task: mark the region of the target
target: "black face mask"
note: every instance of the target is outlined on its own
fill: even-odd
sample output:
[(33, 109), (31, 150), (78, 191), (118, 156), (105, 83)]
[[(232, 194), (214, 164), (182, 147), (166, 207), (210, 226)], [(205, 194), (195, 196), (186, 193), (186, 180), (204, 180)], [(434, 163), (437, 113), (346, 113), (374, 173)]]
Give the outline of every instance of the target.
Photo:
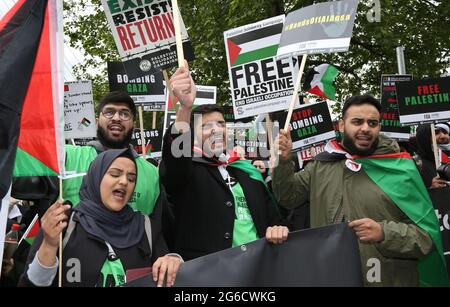
[(106, 132), (104, 128), (100, 126), (98, 126), (97, 133), (97, 137), (101, 144), (107, 148), (112, 149), (122, 149), (128, 147), (131, 142), (132, 137), (133, 129), (130, 129), (128, 133), (120, 140), (114, 140), (108, 137)]
[(379, 141), (377, 137), (375, 140), (369, 148), (364, 150), (357, 148), (353, 140), (344, 132), (343, 135), (343, 143), (344, 147), (348, 150), (350, 154), (354, 155), (363, 156), (369, 156), (373, 154), (378, 146)]

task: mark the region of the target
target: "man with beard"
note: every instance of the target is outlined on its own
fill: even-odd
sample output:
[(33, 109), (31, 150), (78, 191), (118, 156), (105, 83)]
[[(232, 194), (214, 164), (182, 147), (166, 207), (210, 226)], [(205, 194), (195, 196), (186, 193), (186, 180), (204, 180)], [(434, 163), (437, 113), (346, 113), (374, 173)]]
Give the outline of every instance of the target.
[(170, 85), (175, 95), (179, 98), (181, 105), (177, 113), (176, 121), (165, 133), (160, 168), (161, 181), (165, 187), (170, 201), (173, 205), (173, 233), (165, 236), (174, 238), (169, 245), (186, 260), (192, 259), (225, 249), (244, 244), (263, 237), (274, 243), (280, 243), (287, 239), (288, 229), (284, 226), (272, 226), (280, 222), (276, 206), (260, 173), (246, 160), (241, 160), (235, 152), (226, 151), (226, 125), (222, 108), (215, 105), (202, 105), (193, 110), (192, 106), (196, 97), (195, 86), (186, 64), (171, 77)]
[(281, 205), (293, 209), (309, 200), (311, 228), (345, 222), (354, 230), (359, 241), (363, 278), (366, 286), (414, 286), (423, 285), (447, 285), (449, 280), (445, 270), (441, 239), (439, 233), (439, 225), (424, 185), (409, 154), (400, 152), (396, 142), (380, 134), (380, 104), (373, 96), (365, 94), (348, 98), (343, 107), (339, 128), (343, 136), (342, 142), (330, 141), (325, 148), (325, 152), (318, 155), (302, 171), (295, 173), (290, 157), (292, 145), (290, 134), (282, 130), (277, 143), (280, 154), (280, 163), (274, 170), (272, 186), (275, 194)]
[(130, 143), (134, 127), (134, 120), (136, 116), (136, 107), (131, 97), (126, 93), (114, 91), (102, 98), (99, 104), (97, 118), (97, 136), (98, 140), (89, 142), (86, 146), (82, 146), (66, 145), (66, 171), (69, 178), (63, 181), (63, 198), (72, 202), (75, 207), (79, 201), (79, 192), (82, 180), (81, 174), (86, 173), (91, 163), (99, 153), (111, 149), (119, 149), (130, 147), (136, 160), (139, 176), (135, 189), (129, 203), (132, 208), (145, 214), (150, 214), (153, 210), (160, 193), (159, 184), (159, 177), (157, 168), (137, 154)]

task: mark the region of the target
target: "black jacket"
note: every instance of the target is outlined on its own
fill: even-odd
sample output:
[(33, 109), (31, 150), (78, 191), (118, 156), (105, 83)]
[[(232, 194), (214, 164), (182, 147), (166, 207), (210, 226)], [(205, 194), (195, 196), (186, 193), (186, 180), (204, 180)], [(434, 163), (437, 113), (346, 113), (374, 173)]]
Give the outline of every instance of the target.
[[(173, 229), (174, 242), (168, 246), (174, 246), (174, 251), (180, 254), (184, 260), (188, 260), (228, 248), (232, 246), (235, 211), (233, 195), (224, 181), (217, 167), (198, 162), (194, 158), (186, 157), (175, 158), (171, 152), (172, 141), (180, 135), (170, 135), (170, 127), (164, 138), (163, 155), (160, 167), (160, 179), (166, 189), (169, 199), (173, 205), (174, 216)], [(259, 237), (264, 237), (268, 226), (279, 224), (280, 218), (276, 205), (272, 201), (263, 183), (250, 178), (248, 174), (236, 168), (228, 167), (228, 171), (241, 185)]]
[[(108, 249), (104, 241), (88, 234), (78, 222), (68, 242), (63, 251), (63, 281), (62, 285), (65, 287), (92, 287), (96, 285), (99, 280), (100, 272), (108, 253)], [(130, 269), (150, 267), (157, 258), (169, 253), (161, 232), (161, 202), (158, 202), (150, 218), (151, 222), (153, 251), (151, 251), (145, 232), (140, 242), (129, 248), (125, 249), (113, 248), (123, 265), (125, 272)], [(19, 286), (34, 286), (28, 278), (27, 273), (29, 265), (33, 260), (44, 238), (41, 231), (33, 243), (25, 268), (25, 271), (19, 282)], [(80, 282), (67, 282), (68, 270), (74, 267), (73, 261), (67, 261), (71, 259), (78, 259), (81, 267), (81, 275)], [(52, 286), (57, 286), (57, 275), (53, 282)], [(77, 223), (76, 214), (73, 220)], [(69, 273), (69, 276), (74, 275)]]

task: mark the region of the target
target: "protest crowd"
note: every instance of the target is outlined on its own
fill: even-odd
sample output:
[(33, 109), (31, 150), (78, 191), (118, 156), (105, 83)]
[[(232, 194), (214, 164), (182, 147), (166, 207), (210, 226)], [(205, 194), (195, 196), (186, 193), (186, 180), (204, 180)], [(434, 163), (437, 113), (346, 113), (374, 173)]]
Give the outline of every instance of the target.
[[(121, 1), (102, 1), (103, 7), (122, 62), (107, 62), (110, 89), (94, 102), (91, 81), (61, 82), (52, 50), (57, 22), (50, 9), (59, 9), (57, 0), (21, 0), (0, 20), (0, 188), (3, 255), (0, 282), (1, 287), (97, 287), (142, 286), (227, 287), (344, 286), (386, 287), (450, 286), (450, 100), (450, 76), (414, 80), (409, 74), (382, 74), (380, 95), (357, 91), (342, 102), (340, 113), (334, 121), (328, 104), (336, 99), (338, 68), (325, 62), (305, 70), (308, 55), (348, 51), (358, 5), (356, 0), (324, 2), (224, 32), (229, 79), (231, 107), (216, 104), (217, 87), (198, 85), (188, 63), (195, 57), (175, 2), (164, 0), (152, 5), (140, 3), (131, 8)], [(165, 113), (160, 127), (143, 128), (142, 108)], [(349, 12), (333, 16), (330, 8), (344, 2)], [(324, 24), (346, 29), (331, 35)], [(304, 33), (315, 33), (314, 40)]]

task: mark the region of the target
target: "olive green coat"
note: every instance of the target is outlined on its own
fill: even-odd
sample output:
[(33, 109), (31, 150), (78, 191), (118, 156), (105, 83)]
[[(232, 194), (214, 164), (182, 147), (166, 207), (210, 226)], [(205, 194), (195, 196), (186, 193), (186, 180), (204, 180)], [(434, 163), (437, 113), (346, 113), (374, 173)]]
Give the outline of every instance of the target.
[[(303, 204), (308, 200), (310, 204), (310, 219), (311, 227), (316, 227), (366, 218), (373, 219), (381, 224), (384, 234), (384, 240), (378, 243), (359, 243), (364, 283), (368, 286), (419, 286), (418, 259), (431, 251), (434, 246), (429, 234), (414, 224), (368, 176), (362, 169), (357, 172), (349, 170), (345, 165), (345, 160), (331, 162), (315, 161), (310, 162), (303, 171), (294, 173), (294, 167), (291, 162), (281, 161), (278, 167), (274, 171), (272, 184), (275, 196), (281, 205), (287, 208), (294, 208)], [(399, 148), (396, 142), (384, 136), (380, 136), (376, 155), (398, 152)], [(405, 193), (412, 193), (415, 191), (405, 191)]]

